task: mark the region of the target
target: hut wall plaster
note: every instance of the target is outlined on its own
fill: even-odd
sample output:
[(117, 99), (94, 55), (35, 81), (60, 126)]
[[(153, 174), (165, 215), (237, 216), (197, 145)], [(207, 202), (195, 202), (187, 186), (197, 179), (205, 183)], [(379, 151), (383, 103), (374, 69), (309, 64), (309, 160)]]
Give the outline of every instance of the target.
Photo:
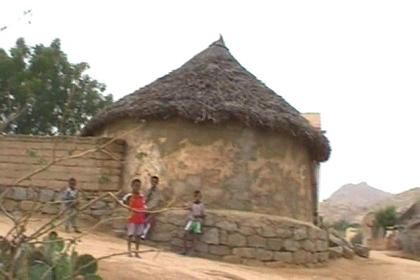
[(203, 124), (197, 125), (181, 120), (175, 120), (140, 122), (125, 119), (109, 125), (97, 134), (109, 137), (118, 135), (137, 127), (139, 128), (124, 136), (127, 146), (123, 178), (126, 192), (131, 178), (141, 176), (147, 183), (149, 174), (161, 176), (161, 184), (166, 198), (175, 196), (179, 204), (190, 200), (193, 190), (201, 188), (207, 207), (214, 209), (230, 209), (285, 216), (309, 222), (313, 222), (313, 164), (306, 147), (287, 136), (272, 132), (246, 128), (234, 123), (219, 125)]

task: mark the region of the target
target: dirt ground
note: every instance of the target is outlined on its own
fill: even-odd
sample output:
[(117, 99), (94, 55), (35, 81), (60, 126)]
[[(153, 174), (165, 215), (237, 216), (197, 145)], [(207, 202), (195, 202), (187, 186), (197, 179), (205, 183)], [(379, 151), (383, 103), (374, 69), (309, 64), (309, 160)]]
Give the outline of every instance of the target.
[[(236, 280), (254, 279), (293, 280), (307, 280), (311, 279), (328, 280), (336, 279), (343, 280), (420, 280), (420, 262), (388, 256), (386, 252), (372, 251), (370, 259), (356, 258), (352, 260), (341, 259), (329, 262), (327, 266), (320, 268), (282, 268), (274, 269), (263, 267), (253, 267), (223, 263), (221, 262), (197, 258), (181, 256), (170, 252), (154, 252), (142, 254), (142, 259), (132, 258), (125, 256), (118, 256), (100, 261), (100, 273), (104, 279), (113, 280), (129, 280), (133, 279), (152, 280), (172, 280), (189, 280), (208, 279), (225, 280), (229, 279)], [(90, 253), (97, 257), (126, 251), (126, 244), (123, 240), (102, 232), (96, 232), (86, 236), (79, 246), (79, 251), (83, 253)], [(0, 234), (4, 234), (10, 226), (10, 222), (0, 215)], [(30, 227), (35, 227), (44, 220), (38, 219), (31, 223)], [(71, 236), (72, 234), (60, 233), (64, 236)], [(152, 249), (144, 246), (140, 249)]]

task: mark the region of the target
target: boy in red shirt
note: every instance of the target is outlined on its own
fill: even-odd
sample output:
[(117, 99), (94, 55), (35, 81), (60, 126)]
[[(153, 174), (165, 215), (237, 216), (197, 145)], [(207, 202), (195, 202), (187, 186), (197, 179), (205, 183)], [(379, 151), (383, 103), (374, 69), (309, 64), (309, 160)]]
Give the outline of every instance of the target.
[(140, 239), (143, 233), (143, 225), (145, 217), (145, 203), (144, 198), (142, 194), (140, 194), (141, 182), (139, 179), (134, 179), (131, 184), (132, 192), (127, 202), (128, 206), (132, 209), (131, 215), (128, 220), (127, 230), (128, 240), (128, 248), (129, 256), (132, 257), (131, 243), (135, 241), (135, 247), (136, 251), (135, 256), (140, 257), (138, 254)]

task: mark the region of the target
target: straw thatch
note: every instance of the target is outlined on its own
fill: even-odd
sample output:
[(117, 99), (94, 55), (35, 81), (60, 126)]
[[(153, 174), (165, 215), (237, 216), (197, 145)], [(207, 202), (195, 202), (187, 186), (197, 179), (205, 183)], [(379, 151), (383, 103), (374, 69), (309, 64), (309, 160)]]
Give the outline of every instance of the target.
[(83, 135), (93, 135), (95, 131), (115, 120), (126, 118), (145, 119), (167, 119), (177, 117), (199, 123), (209, 122), (220, 123), (235, 120), (247, 126), (273, 130), (290, 135), (294, 138), (303, 142), (309, 149), (315, 161), (324, 161), (328, 159), (330, 152), (330, 148), (327, 138), (309, 124), (307, 120), (302, 117), (299, 112), (240, 65), (231, 54), (221, 38), (206, 49), (194, 57), (178, 69), (125, 97), (121, 99), (95, 116), (87, 125), (84, 130)]

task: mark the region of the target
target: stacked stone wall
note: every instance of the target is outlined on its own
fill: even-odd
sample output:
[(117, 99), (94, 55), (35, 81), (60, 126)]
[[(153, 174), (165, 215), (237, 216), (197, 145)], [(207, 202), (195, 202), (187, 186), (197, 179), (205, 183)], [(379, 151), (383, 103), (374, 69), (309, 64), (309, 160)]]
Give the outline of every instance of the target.
[[(309, 223), (287, 218), (269, 215), (223, 210), (208, 210), (202, 233), (197, 244), (197, 252), (198, 256), (223, 260), (229, 262), (251, 265), (263, 265), (275, 267), (293, 264), (310, 266), (325, 263), (328, 259), (328, 236), (326, 232)], [(169, 247), (175, 251), (181, 250), (183, 243), (184, 227), (186, 223), (187, 211), (178, 210), (160, 214), (157, 218), (157, 222), (150, 235), (150, 239), (154, 244)], [(123, 232), (126, 219), (114, 220), (114, 230)], [(125, 210), (118, 210), (115, 214), (126, 218)]]

